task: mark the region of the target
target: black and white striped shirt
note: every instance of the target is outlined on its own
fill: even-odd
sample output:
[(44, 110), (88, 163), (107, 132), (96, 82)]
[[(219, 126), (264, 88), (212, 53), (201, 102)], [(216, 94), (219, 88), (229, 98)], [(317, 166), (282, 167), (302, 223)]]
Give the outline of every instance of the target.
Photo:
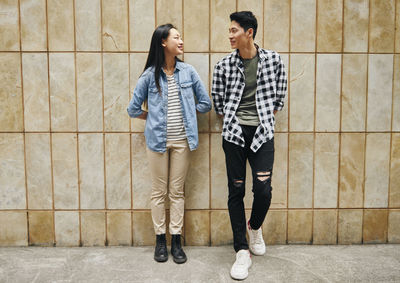
[(167, 74), (168, 88), (168, 100), (167, 123), (167, 141), (175, 140), (179, 140), (186, 139), (186, 135), (184, 126), (182, 113), (181, 104), (179, 97), (179, 91), (173, 75), (169, 76)]

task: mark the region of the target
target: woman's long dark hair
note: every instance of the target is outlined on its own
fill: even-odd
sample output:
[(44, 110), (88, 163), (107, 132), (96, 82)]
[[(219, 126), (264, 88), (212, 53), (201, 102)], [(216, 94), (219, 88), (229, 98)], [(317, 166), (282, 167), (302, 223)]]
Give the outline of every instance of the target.
[[(144, 71), (150, 67), (155, 67), (155, 79), (156, 87), (161, 95), (161, 89), (159, 79), (161, 70), (165, 63), (165, 59), (164, 50), (162, 46), (162, 41), (168, 38), (169, 32), (172, 28), (177, 29), (171, 24), (165, 24), (157, 27), (152, 36), (149, 53), (147, 59)], [(177, 61), (182, 61), (177, 58), (176, 58)]]

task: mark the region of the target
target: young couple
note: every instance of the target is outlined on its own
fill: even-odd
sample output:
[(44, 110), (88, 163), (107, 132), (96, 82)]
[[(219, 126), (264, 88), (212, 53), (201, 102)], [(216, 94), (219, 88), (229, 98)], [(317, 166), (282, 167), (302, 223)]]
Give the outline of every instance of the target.
[[(212, 87), (212, 96), (216, 113), (223, 118), (222, 146), (225, 153), (228, 184), (228, 205), (236, 254), (236, 259), (229, 274), (235, 279), (245, 279), (248, 275), (248, 270), (251, 265), (250, 251), (255, 255), (262, 255), (266, 252), (261, 228), (270, 205), (272, 188), (271, 184), (274, 156), (274, 114), (283, 108), (287, 82), (284, 65), (278, 53), (260, 48), (254, 42), (257, 30), (257, 20), (251, 12), (243, 11), (230, 14), (229, 39), (233, 52), (219, 61), (214, 68)], [(131, 117), (146, 120), (145, 134), (148, 159), (152, 177), (151, 211), (156, 237), (154, 259), (159, 262), (167, 262), (168, 256), (166, 241), (165, 200), (169, 187), (170, 213), (169, 231), (172, 236), (171, 243), (171, 253), (175, 263), (184, 263), (187, 259), (181, 245), (181, 235), (184, 213), (184, 183), (190, 160), (190, 152), (198, 147), (198, 134), (196, 112), (205, 113), (211, 110), (211, 103), (206, 88), (193, 67), (179, 60), (176, 56), (183, 54), (183, 42), (179, 33), (174, 26), (167, 24), (158, 27), (153, 34), (147, 62), (134, 91), (133, 97), (128, 107), (128, 112)], [(253, 202), (250, 220), (246, 221), (243, 199), (245, 194), (246, 160), (250, 163), (253, 179)], [(246, 239), (246, 230), (249, 237), (249, 244)], [(146, 107), (147, 111), (142, 109), (143, 103)], [(194, 96), (198, 99), (196, 104)]]

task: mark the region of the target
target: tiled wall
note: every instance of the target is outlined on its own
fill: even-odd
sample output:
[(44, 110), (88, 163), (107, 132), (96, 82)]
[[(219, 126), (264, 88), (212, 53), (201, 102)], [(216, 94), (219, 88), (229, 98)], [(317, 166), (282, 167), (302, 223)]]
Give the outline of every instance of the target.
[[(148, 165), (146, 160), (142, 121), (129, 119), (126, 108), (144, 64), (152, 32), (158, 24), (173, 22), (183, 35), (185, 44), (184, 60), (194, 66), (209, 89), (213, 65), (230, 50), (228, 39), (229, 13), (238, 10), (252, 10), (258, 18), (259, 28), (256, 39), (259, 45), (280, 52), (285, 63), (290, 82), (284, 110), (277, 114), (276, 159), (274, 168), (272, 205), (264, 226), (264, 236), (268, 244), (297, 243), (334, 244), (400, 242), (400, 0), (63, 0), (1, 0), (0, 7), (0, 246), (49, 245), (65, 246), (118, 245), (153, 245), (154, 237), (149, 207), (150, 186)], [(214, 112), (199, 116), (200, 147), (193, 155), (192, 164), (186, 183), (186, 206), (184, 236), (186, 245), (219, 245), (233, 242), (227, 208), (227, 183), (220, 135), (221, 125)], [(246, 207), (251, 208), (251, 181), (248, 175)]]

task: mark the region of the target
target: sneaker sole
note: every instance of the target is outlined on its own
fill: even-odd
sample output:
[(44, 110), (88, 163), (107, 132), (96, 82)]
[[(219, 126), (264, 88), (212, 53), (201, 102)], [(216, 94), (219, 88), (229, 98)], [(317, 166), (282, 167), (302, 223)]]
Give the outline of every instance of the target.
[(186, 262), (188, 260), (186, 259), (177, 259), (173, 258), (173, 261), (178, 264), (182, 264)]

